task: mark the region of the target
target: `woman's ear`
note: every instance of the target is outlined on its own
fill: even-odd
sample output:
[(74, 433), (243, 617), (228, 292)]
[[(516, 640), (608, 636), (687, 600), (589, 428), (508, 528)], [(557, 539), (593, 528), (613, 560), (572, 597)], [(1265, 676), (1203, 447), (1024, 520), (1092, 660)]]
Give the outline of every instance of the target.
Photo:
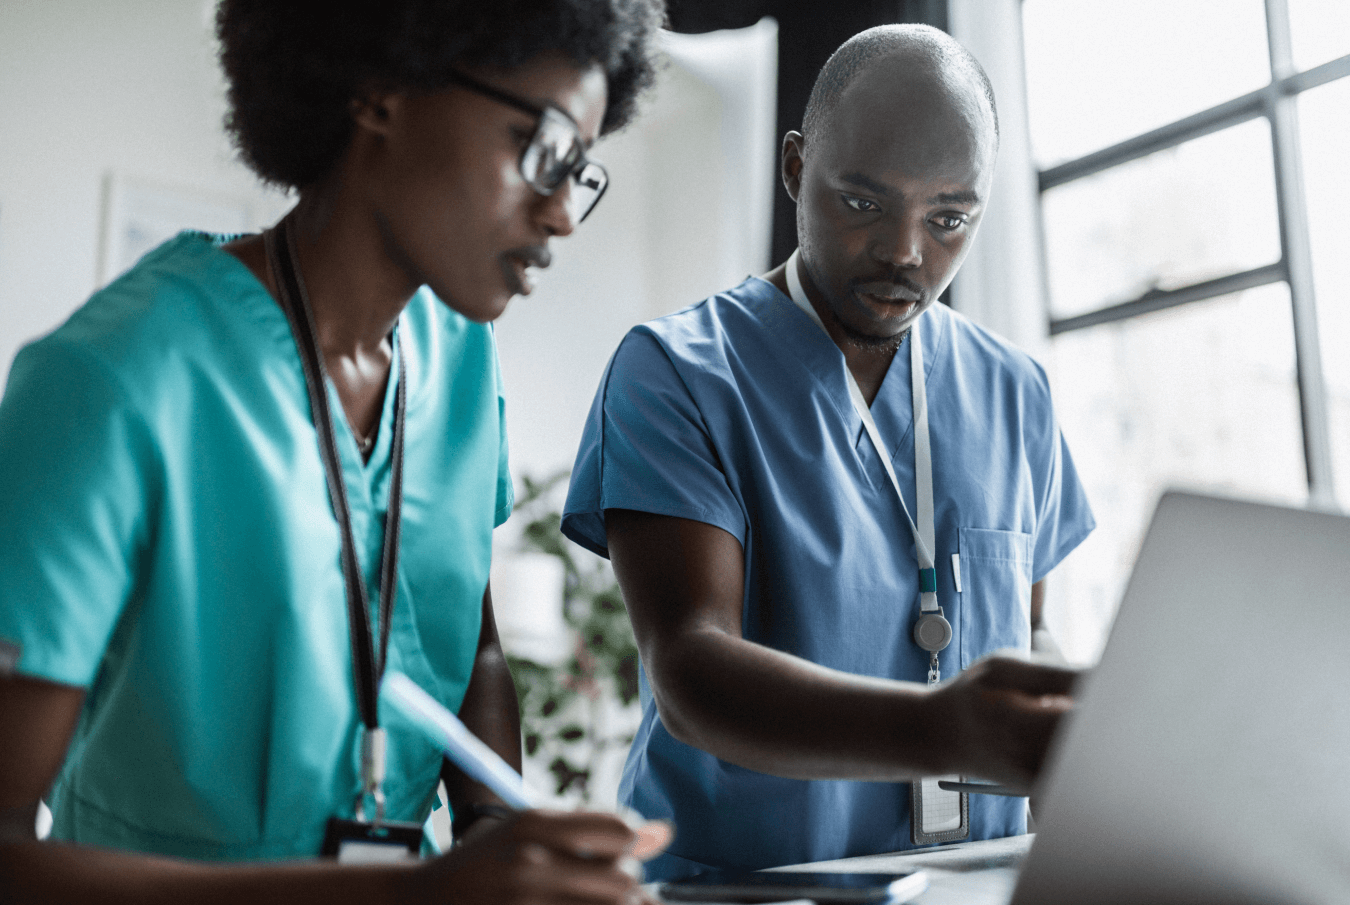
[(351, 101), (350, 109), (353, 120), (358, 127), (382, 135), (387, 134), (392, 120), (399, 110), (404, 98), (401, 93), (389, 92), (370, 92)]

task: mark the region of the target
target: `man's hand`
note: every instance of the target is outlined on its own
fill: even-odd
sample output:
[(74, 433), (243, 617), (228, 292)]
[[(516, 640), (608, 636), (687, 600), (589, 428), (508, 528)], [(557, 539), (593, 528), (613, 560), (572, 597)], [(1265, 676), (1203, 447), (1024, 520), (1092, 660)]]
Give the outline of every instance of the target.
[(562, 902), (626, 905), (641, 899), (634, 863), (657, 855), (671, 839), (670, 828), (663, 823), (647, 823), (634, 830), (617, 815), (588, 812), (534, 811), (522, 812), (502, 821), (494, 820), (460, 846), (416, 871), (416, 887), (408, 901), (454, 900), (465, 905), (543, 905)]
[(1073, 710), (1072, 690), (1081, 671), (1009, 656), (994, 655), (977, 661), (957, 676), (935, 688), (930, 697), (938, 716), (953, 721), (953, 746), (965, 755), (958, 771), (1029, 791), (1042, 769), (1051, 740), (1065, 714)]

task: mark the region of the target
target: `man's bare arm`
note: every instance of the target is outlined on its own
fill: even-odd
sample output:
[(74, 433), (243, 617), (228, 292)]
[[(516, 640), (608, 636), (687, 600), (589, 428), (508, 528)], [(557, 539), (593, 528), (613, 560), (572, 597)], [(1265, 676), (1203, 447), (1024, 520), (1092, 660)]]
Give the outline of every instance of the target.
[(737, 765), (781, 776), (895, 781), (955, 771), (1027, 787), (1034, 780), (1059, 717), (1071, 706), (1068, 695), (1075, 673), (1010, 660), (993, 660), (977, 664), (931, 691), (923, 685), (855, 675), (829, 669), (743, 639), (741, 621), (745, 558), (739, 542), (723, 530), (700, 522), (623, 510), (606, 510), (607, 543), (663, 723), (675, 737)]

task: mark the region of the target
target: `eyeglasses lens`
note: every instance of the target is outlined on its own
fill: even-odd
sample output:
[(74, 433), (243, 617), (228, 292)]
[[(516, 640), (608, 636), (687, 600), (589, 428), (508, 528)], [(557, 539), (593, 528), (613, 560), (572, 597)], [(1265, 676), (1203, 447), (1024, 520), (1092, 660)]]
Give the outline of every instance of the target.
[(586, 161), (580, 139), (571, 123), (552, 110), (546, 110), (541, 118), (535, 133), (520, 162), (521, 173), (533, 188), (542, 194), (551, 195), (572, 175), (573, 179), (567, 205), (573, 221), (579, 223), (597, 203), (607, 184), (607, 174), (599, 164)]
[(588, 215), (598, 202), (606, 189), (608, 180), (607, 173), (598, 163), (588, 163), (575, 175), (571, 193), (571, 209), (575, 222), (579, 223)]

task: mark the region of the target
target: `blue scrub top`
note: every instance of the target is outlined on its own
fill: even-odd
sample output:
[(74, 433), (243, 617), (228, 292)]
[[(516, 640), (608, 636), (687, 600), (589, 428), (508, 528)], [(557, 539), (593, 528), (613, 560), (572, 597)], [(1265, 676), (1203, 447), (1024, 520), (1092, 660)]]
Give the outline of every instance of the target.
[[(338, 527), (331, 508), (299, 358), (285, 314), (249, 270), (218, 246), (225, 239), (189, 233), (165, 243), (15, 360), (0, 410), (0, 525), (0, 642), (18, 652), (19, 673), (87, 688), (86, 704), (65, 764), (50, 794), (56, 839), (216, 860), (317, 855), (328, 816), (350, 816), (358, 787), (358, 731)], [(457, 711), (467, 687), (478, 642), (493, 528), (510, 514), (511, 494), (499, 373), (491, 328), (462, 319), (423, 288), (411, 301), (397, 328), (408, 381), (402, 543), (387, 662)], [(388, 490), (395, 380), (390, 377), (376, 447), (364, 463), (344, 418), (335, 424), (358, 548), (374, 611)], [(422, 822), (429, 813), (442, 760), (439, 750), (389, 708), (380, 708), (389, 739), (388, 817)], [(343, 411), (330, 384), (334, 412)]]
[[(738, 539), (745, 550), (743, 632), (747, 639), (850, 673), (926, 682), (928, 657), (911, 639), (919, 597), (913, 540), (884, 468), (851, 402), (842, 352), (809, 316), (769, 283), (752, 277), (733, 290), (630, 331), (606, 370), (583, 435), (564, 516), (563, 531), (581, 545), (607, 556), (604, 509), (624, 508), (696, 520), (722, 528)], [(940, 657), (944, 677), (997, 648), (1030, 648), (1030, 591), (1096, 524), (1054, 418), (1046, 375), (1034, 361), (941, 304), (921, 316), (934, 468), (938, 592), (955, 637)], [(675, 740), (662, 724), (644, 674), (641, 683), (643, 719), (625, 768), (620, 797), (647, 817), (672, 818), (678, 830), (670, 854), (651, 866), (649, 878), (670, 877), (702, 865), (758, 868), (911, 848), (908, 784), (783, 779), (738, 767)], [(910, 361), (908, 351), (896, 355), (871, 408), (911, 512), (916, 511)], [(971, 839), (1025, 833), (1024, 800), (971, 796)], [(961, 592), (956, 589), (951, 554), (960, 554)]]

